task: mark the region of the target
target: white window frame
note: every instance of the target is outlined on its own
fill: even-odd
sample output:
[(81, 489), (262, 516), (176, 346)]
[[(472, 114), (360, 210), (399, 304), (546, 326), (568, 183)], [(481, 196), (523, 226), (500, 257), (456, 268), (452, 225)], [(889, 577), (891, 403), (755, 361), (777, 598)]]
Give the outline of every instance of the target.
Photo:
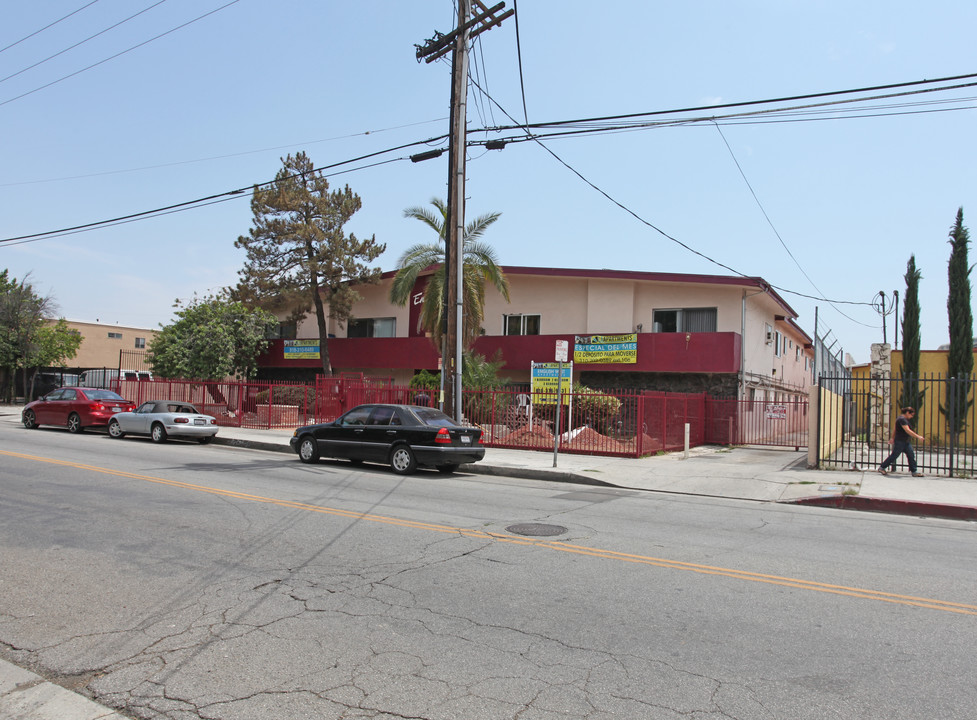
[[(542, 335), (542, 328), (541, 315), (537, 313), (514, 313), (512, 314), (504, 314), (502, 317), (502, 336), (508, 336)], [(517, 333), (509, 333), (509, 320), (519, 318), (520, 331)], [(531, 333), (527, 333), (527, 321), (535, 318), (537, 332)]]

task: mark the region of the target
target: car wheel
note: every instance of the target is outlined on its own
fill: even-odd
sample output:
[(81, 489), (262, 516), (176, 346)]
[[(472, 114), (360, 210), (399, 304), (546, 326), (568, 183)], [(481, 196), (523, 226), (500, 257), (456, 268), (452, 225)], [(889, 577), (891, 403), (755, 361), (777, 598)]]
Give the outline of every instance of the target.
[(151, 438), (154, 443), (162, 443), (166, 441), (168, 436), (165, 429), (161, 423), (154, 423), (151, 429)]
[(305, 437), (300, 441), (298, 454), (300, 459), (303, 463), (316, 463), (320, 458), (318, 447), (314, 438), (310, 437)]
[(439, 473), (448, 475), (452, 474), (457, 470), (458, 466), (457, 464), (450, 464), (448, 465), (441, 465), (437, 467)]
[(79, 433), (83, 431), (83, 428), (80, 416), (76, 413), (71, 413), (67, 419), (67, 428), (70, 433)]
[(32, 410), (27, 410), (23, 412), (22, 421), (26, 429), (36, 429), (38, 425), (35, 414)]
[(114, 419), (109, 422), (108, 428), (108, 432), (109, 436), (116, 439), (123, 438), (125, 434), (122, 429), (120, 423)]
[(206, 436), (198, 438), (198, 442), (203, 445), (209, 444), (213, 439), (214, 436)]
[(416, 460), (412, 451), (407, 445), (398, 445), (392, 451), (390, 455), (390, 467), (398, 474), (404, 475), (412, 473), (416, 468)]

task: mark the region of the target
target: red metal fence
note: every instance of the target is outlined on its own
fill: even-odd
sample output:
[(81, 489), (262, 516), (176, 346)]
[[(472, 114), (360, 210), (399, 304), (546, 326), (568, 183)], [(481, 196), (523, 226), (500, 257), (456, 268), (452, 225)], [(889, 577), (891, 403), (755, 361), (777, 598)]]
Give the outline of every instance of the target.
[[(528, 393), (524, 388), (486, 391), (463, 391), (464, 422), (483, 428), (483, 442), (490, 447), (553, 451), (558, 430), (560, 452), (631, 457), (684, 449), (687, 424), (690, 446), (707, 444), (768, 445), (800, 448), (807, 445), (807, 402), (793, 401), (773, 403), (710, 398), (703, 394), (620, 391), (594, 391), (562, 394), (558, 411), (556, 393)], [(147, 400), (170, 399), (189, 402), (216, 418), (219, 425), (257, 429), (288, 428), (335, 419), (347, 410), (364, 403), (436, 404), (434, 394), (383, 380), (319, 376), (315, 385), (251, 382), (177, 380), (117, 381), (117, 392), (137, 404)]]

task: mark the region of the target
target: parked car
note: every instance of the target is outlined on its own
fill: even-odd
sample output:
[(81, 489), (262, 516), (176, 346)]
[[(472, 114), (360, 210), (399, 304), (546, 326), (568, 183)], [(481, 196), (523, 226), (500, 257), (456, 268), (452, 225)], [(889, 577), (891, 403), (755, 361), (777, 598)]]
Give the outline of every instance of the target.
[(88, 427), (105, 426), (116, 413), (130, 411), (135, 408), (135, 404), (112, 391), (99, 388), (72, 387), (54, 390), (41, 398), (26, 405), (22, 413), (22, 422), (26, 428), (32, 429), (42, 425), (63, 426), (73, 433), (78, 433)]
[(481, 442), (482, 429), (461, 426), (436, 408), (411, 405), (370, 404), (357, 406), (332, 422), (298, 427), (289, 442), (303, 463), (315, 463), (322, 457), (348, 459), (355, 463), (366, 462), (388, 463), (397, 474), (411, 474), (418, 466), (433, 467), (446, 474), (453, 472), (462, 464), (475, 462), (484, 458), (485, 449)]
[(128, 434), (149, 435), (154, 442), (163, 443), (170, 437), (194, 439), (203, 444), (209, 443), (219, 431), (214, 417), (199, 413), (193, 405), (179, 401), (165, 400), (146, 401), (133, 411), (120, 413), (112, 417), (108, 424), (108, 434), (114, 438), (121, 438)]

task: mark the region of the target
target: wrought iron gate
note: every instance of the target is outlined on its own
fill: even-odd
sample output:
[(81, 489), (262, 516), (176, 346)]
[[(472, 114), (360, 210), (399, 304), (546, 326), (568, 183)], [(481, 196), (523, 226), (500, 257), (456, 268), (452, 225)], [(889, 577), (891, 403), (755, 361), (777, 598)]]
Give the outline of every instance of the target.
[[(926, 440), (913, 442), (918, 466), (922, 471), (959, 477), (973, 477), (977, 466), (977, 413), (974, 406), (975, 381), (968, 378), (947, 378), (942, 376), (852, 377), (822, 376), (820, 380), (818, 431), (818, 466), (830, 469), (876, 469), (891, 452), (892, 427), (903, 406), (917, 409), (911, 425)], [(897, 463), (897, 471), (909, 472), (903, 455)]]

